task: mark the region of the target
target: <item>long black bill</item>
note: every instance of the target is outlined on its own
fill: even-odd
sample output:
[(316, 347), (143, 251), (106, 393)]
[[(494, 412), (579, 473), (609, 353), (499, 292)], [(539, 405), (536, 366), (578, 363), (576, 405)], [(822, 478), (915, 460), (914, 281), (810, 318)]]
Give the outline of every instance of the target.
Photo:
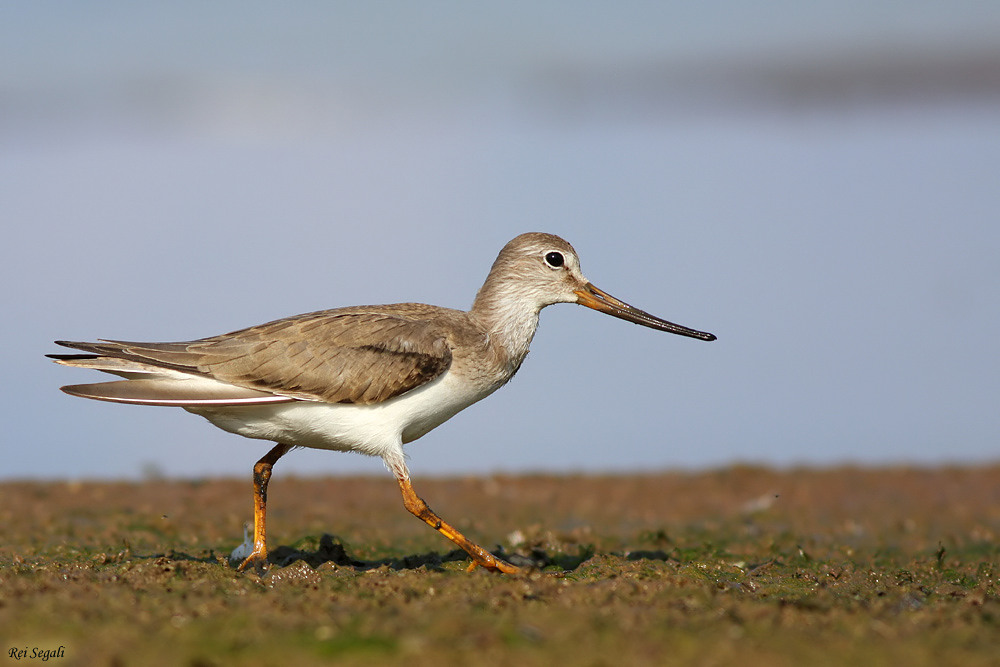
[(663, 331), (707, 341), (716, 340), (716, 336), (710, 333), (695, 330), (661, 319), (624, 302), (599, 289), (591, 283), (587, 283), (584, 288), (575, 291), (579, 304), (630, 322)]

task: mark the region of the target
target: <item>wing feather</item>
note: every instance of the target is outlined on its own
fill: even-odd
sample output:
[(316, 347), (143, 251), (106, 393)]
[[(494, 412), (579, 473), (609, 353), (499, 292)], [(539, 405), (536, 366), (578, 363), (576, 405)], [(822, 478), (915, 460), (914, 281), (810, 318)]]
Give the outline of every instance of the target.
[(148, 343), (121, 341), (102, 341), (95, 343), (58, 342), (62, 345), (103, 357), (129, 360), (140, 364), (212, 378), (223, 383), (293, 398), (339, 403), (371, 404), (385, 401), (431, 381), (446, 371), (453, 357), (445, 333), (426, 313), (412, 313), (397, 305), (401, 312), (351, 309), (324, 311), (288, 318), (215, 337), (186, 342)]

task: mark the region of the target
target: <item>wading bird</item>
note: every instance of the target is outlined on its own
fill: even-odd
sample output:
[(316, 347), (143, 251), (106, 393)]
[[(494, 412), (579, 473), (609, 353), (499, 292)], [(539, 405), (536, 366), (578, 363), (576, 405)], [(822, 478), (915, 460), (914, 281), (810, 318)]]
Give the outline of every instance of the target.
[(543, 307), (562, 302), (576, 303), (640, 325), (709, 342), (716, 336), (668, 322), (631, 306), (592, 285), (582, 274), (577, 254), (569, 243), (551, 234), (529, 233), (516, 237), (501, 250), (469, 312), (416, 303), (347, 307), (299, 315), (204, 339), (183, 342), (151, 343), (102, 340), (96, 343), (56, 341), (83, 354), (48, 355), (62, 365), (101, 370), (124, 380), (61, 387), (67, 394), (118, 403), (182, 407), (230, 433), (277, 443), (253, 468), (254, 522), (253, 550), (238, 568), (267, 569), (266, 492), (274, 463), (294, 447), (350, 451), (381, 457), (400, 485), (405, 508), (469, 553), (475, 566), (515, 575), (522, 570), (490, 553), (436, 515), (416, 493), (410, 481), (403, 448), (470, 405), (490, 395), (513, 377), (527, 354)]

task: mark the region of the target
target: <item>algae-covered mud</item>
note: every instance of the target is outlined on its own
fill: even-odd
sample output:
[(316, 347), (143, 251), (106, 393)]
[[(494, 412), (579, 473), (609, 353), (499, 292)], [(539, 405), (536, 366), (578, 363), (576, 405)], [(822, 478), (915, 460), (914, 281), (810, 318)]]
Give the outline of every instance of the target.
[(740, 467), (702, 473), (625, 476), (541, 476), (414, 480), (431, 506), (468, 535), (534, 572), (520, 579), (468, 569), (466, 556), (403, 509), (395, 482), (388, 478), (274, 479), (269, 498), (270, 571), (264, 578), (233, 570), (226, 556), (243, 540), (243, 525), (250, 517), (250, 480), (154, 481), (139, 483), (10, 482), (0, 485), (0, 647), (7, 664), (87, 665), (552, 664), (597, 665), (730, 664), (751, 665), (992, 665), (1000, 659), (1000, 468), (774, 470)]

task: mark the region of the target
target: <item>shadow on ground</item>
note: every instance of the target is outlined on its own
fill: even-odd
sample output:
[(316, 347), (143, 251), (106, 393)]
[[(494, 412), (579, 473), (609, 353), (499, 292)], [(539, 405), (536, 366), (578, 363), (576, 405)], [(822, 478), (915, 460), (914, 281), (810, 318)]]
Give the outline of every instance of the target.
[[(337, 537), (329, 534), (323, 534), (313, 549), (308, 543), (299, 547), (278, 546), (269, 553), (269, 562), (272, 566), (287, 567), (298, 561), (303, 561), (315, 569), (327, 563), (340, 567), (350, 567), (360, 571), (364, 571), (387, 567), (392, 570), (439, 569), (446, 563), (470, 561), (468, 554), (459, 548), (441, 555), (434, 551), (391, 558), (364, 560), (352, 556)], [(594, 554), (591, 550), (582, 550), (578, 555), (560, 554), (550, 554), (541, 549), (534, 549), (528, 554), (508, 553), (502, 548), (497, 548), (492, 554), (518, 567), (541, 570), (549, 569), (573, 571)], [(665, 552), (660, 552), (664, 560), (669, 557)]]

